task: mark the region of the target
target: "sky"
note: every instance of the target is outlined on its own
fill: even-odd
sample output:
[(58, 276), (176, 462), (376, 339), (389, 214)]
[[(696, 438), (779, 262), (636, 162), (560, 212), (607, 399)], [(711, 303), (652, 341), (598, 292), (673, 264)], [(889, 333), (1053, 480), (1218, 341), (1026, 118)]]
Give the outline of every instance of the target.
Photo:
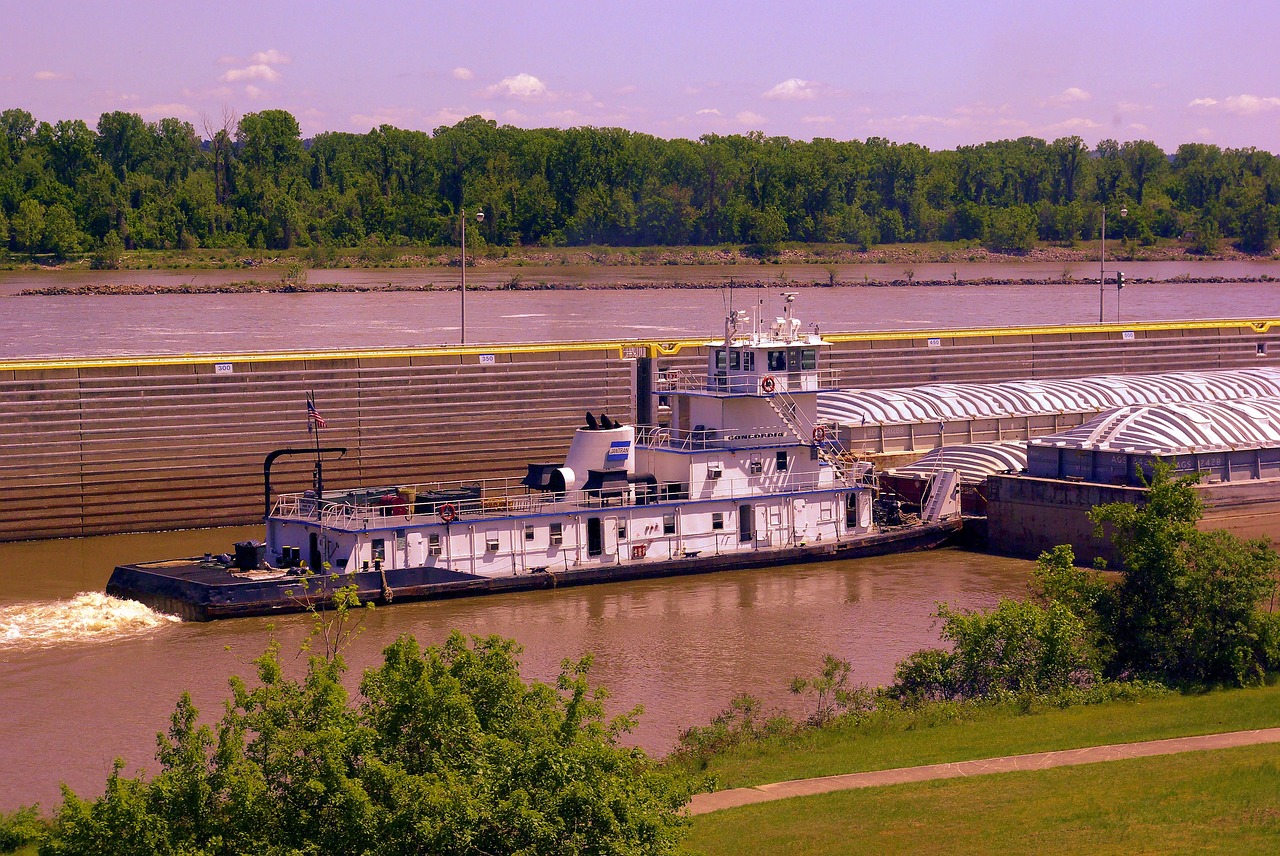
[(1169, 152), (1189, 141), (1280, 152), (1280, 2), (1186, 0), (966, 1), (650, 0), (640, 2), (476, 0), (472, 2), (225, 0), (198, 3), (173, 0), (0, 0), (0, 109), (23, 108), (43, 122), (82, 118), (93, 128), (104, 111), (133, 111), (149, 121), (176, 116), (203, 133), (245, 113), (282, 108), (297, 117), (305, 137), (325, 131), (365, 132), (382, 124), (429, 131), (475, 114), (517, 127), (619, 127), (669, 138), (757, 131), (795, 139), (880, 137), (942, 149), (1018, 137), (1150, 140)]

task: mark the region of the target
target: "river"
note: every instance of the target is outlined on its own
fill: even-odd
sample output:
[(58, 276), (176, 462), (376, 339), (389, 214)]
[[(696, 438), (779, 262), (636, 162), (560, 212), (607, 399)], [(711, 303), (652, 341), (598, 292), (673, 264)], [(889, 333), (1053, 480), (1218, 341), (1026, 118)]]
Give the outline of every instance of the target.
[[(439, 642), (451, 629), (515, 637), (525, 646), (525, 676), (549, 681), (563, 658), (595, 654), (594, 680), (613, 691), (612, 712), (645, 706), (634, 742), (657, 753), (668, 751), (683, 728), (707, 722), (739, 692), (751, 692), (773, 708), (796, 704), (786, 690), (792, 676), (816, 673), (825, 652), (851, 660), (857, 681), (879, 686), (891, 679), (894, 662), (937, 639), (932, 614), (938, 600), (971, 609), (1025, 593), (1030, 563), (950, 550), (873, 559), (395, 606), (368, 614), (363, 635), (349, 653), (354, 679), (397, 634), (413, 633), (425, 643)], [(217, 717), (229, 674), (252, 675), (251, 661), (275, 635), (294, 652), (309, 626), (307, 616), (186, 624), (99, 594), (113, 566), (120, 562), (217, 551), (258, 531), (236, 528), (0, 545), (0, 811), (37, 800), (51, 809), (62, 781), (84, 794), (97, 794), (118, 755), (133, 770), (153, 767), (154, 739), (182, 691), (190, 691), (207, 718)], [(116, 273), (0, 272), (0, 359), (323, 348), (390, 347), (457, 342), (460, 298), (458, 292), (20, 297), (21, 288), (105, 282), (229, 281), (264, 272), (128, 272)], [(862, 286), (803, 289), (797, 315), (830, 331), (923, 329), (1097, 322), (1100, 296), (1097, 282), (961, 284), (967, 279), (1050, 279), (1062, 276), (1062, 266), (917, 266), (916, 278), (958, 279), (954, 285), (872, 287), (870, 282), (902, 278), (903, 270), (875, 264)], [(714, 335), (730, 299), (739, 308), (754, 306), (766, 289), (640, 289), (469, 292), (467, 341), (486, 343), (627, 338), (662, 339)], [(1102, 292), (1106, 321), (1280, 317), (1280, 285), (1268, 282), (1184, 283), (1168, 278), (1280, 276), (1280, 264), (1230, 263), (1125, 265), (1131, 276), (1163, 281), (1133, 284), (1118, 297), (1113, 286)], [(777, 277), (777, 289), (826, 277), (823, 268), (698, 268), (580, 270), (583, 281), (602, 275), (631, 282), (720, 282)], [(313, 272), (312, 281), (409, 283), (457, 271), (363, 271)], [(847, 265), (837, 277), (855, 282), (860, 272)], [(538, 281), (539, 269), (520, 269), (525, 280)], [(1075, 265), (1071, 276), (1088, 277), (1088, 265)], [(478, 277), (513, 275), (486, 269)]]
[[(905, 279), (903, 268), (886, 265), (849, 265), (838, 268), (839, 281), (866, 285), (812, 287), (827, 276), (822, 266), (724, 266), (548, 269), (536, 268), (484, 269), (468, 276), (471, 282), (499, 283), (519, 273), (528, 282), (545, 280), (572, 284), (689, 282), (726, 285), (722, 288), (633, 288), (533, 291), (468, 291), (466, 296), (468, 344), (631, 339), (662, 340), (715, 335), (729, 305), (751, 309), (764, 297), (768, 313), (776, 310), (776, 292), (803, 284), (797, 315), (831, 332), (917, 330), (1098, 323), (1100, 311), (1107, 322), (1280, 317), (1280, 282), (1237, 281), (1203, 284), (1174, 281), (1173, 277), (1280, 278), (1278, 262), (1124, 262), (1132, 282), (1119, 294), (1112, 283), (1099, 293), (1096, 265), (1065, 265), (1074, 281), (1033, 285), (1020, 280), (1062, 278), (1063, 264), (985, 264), (917, 266), (915, 278), (947, 281), (956, 272), (956, 284), (892, 286), (883, 283)], [(458, 343), (462, 303), (457, 292), (373, 292), (102, 296), (16, 296), (24, 288), (72, 287), (89, 283), (172, 285), (190, 282), (212, 284), (272, 275), (270, 271), (129, 271), (112, 273), (0, 271), (0, 359), (51, 357), (402, 347)], [(451, 281), (458, 273), (447, 269), (315, 271), (310, 282), (406, 285)], [(726, 288), (729, 281), (768, 281), (769, 288)]]
[[(660, 754), (672, 748), (682, 728), (707, 722), (740, 691), (757, 695), (772, 709), (797, 709), (787, 689), (792, 676), (816, 674), (826, 652), (851, 660), (856, 681), (878, 686), (891, 680), (893, 665), (912, 651), (938, 643), (932, 613), (938, 600), (965, 608), (991, 607), (1000, 597), (1024, 595), (1031, 563), (948, 549), (926, 553), (445, 601), (397, 604), (367, 613), (362, 634), (347, 654), (354, 676), (377, 660), (382, 649), (402, 633), (414, 634), (423, 644), (440, 642), (451, 629), (516, 638), (524, 647), (523, 670), (526, 678), (552, 680), (562, 659), (594, 654), (593, 681), (611, 690), (610, 712), (644, 706), (634, 743)], [(151, 557), (198, 554), (256, 534), (254, 529), (229, 529), (0, 544), (0, 694), (4, 739), (0, 741), (0, 811), (38, 800), (48, 809), (57, 804), (59, 781), (86, 795), (99, 794), (116, 756), (125, 758), (128, 770), (154, 769), (155, 738), (182, 692), (188, 691), (208, 720), (219, 715), (230, 675), (252, 676), (251, 662), (273, 636), (281, 640), (291, 668), (302, 667), (295, 653), (311, 623), (308, 615), (186, 624), (99, 594), (114, 563)]]

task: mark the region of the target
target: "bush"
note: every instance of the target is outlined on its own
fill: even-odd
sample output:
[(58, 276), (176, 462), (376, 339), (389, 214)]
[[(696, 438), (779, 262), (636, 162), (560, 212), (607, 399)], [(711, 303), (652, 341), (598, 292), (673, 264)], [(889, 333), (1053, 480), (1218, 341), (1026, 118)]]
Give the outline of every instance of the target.
[(124, 777), (118, 761), (102, 798), (86, 802), (67, 790), (42, 853), (52, 856), (93, 853), (163, 853), (488, 854), (672, 853), (686, 821), (679, 813), (689, 794), (638, 750), (620, 746), (617, 740), (634, 724), (634, 714), (605, 721), (601, 691), (586, 684), (590, 659), (564, 663), (555, 686), (520, 679), (517, 643), (496, 637), (467, 639), (455, 631), (442, 645), (424, 648), (406, 636), (386, 648), (382, 665), (366, 671), (361, 687), (365, 702), (353, 707), (340, 680), (344, 669), (340, 655), (311, 657), (303, 680), (287, 679), (275, 644), (257, 660), (258, 686), (251, 688), (237, 678), (217, 731), (197, 724), (197, 712), (185, 695), (174, 712), (168, 733), (158, 737), (161, 772), (152, 779)]

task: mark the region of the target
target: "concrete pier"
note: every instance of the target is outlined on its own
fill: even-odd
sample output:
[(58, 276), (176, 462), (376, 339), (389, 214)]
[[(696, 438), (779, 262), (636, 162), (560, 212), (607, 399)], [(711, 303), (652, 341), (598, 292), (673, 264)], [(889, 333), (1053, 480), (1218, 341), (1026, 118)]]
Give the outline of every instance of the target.
[[(262, 459), (275, 448), (310, 448), (304, 400), (311, 391), (327, 423), (321, 443), (349, 449), (345, 457), (325, 462), (326, 484), (352, 486), (522, 475), (527, 461), (559, 461), (587, 409), (626, 421), (651, 421), (648, 391), (653, 373), (675, 367), (697, 371), (705, 365), (705, 340), (675, 342), (609, 342), (385, 351), (243, 354), (0, 363), (0, 541), (253, 523), (262, 516)], [(1252, 367), (1280, 357), (1280, 320), (1246, 320), (1078, 327), (822, 334), (835, 343), (830, 364), (846, 387), (887, 387), (939, 382), (969, 382)], [(310, 485), (311, 461), (301, 454), (280, 459), (273, 470), (273, 487), (295, 492)]]

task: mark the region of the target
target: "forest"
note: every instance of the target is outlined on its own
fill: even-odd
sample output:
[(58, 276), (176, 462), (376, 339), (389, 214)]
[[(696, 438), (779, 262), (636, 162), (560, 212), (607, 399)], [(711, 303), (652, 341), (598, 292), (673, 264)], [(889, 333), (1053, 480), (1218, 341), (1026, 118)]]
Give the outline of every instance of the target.
[(767, 255), (784, 242), (849, 244), (862, 249), (879, 244), (962, 240), (1010, 254), (1025, 251), (1038, 241), (1068, 245), (1098, 237), (1106, 207), (1108, 237), (1148, 245), (1165, 238), (1185, 241), (1192, 252), (1213, 253), (1226, 241), (1248, 253), (1271, 253), (1280, 223), (1280, 159), (1266, 151), (1187, 142), (1169, 154), (1152, 142), (1103, 140), (1091, 150), (1078, 135), (1047, 141), (1030, 136), (938, 151), (883, 139), (800, 141), (758, 133), (670, 140), (617, 128), (520, 129), (475, 116), (429, 133), (382, 126), (363, 134), (326, 132), (304, 140), (296, 118), (284, 110), (267, 110), (195, 125), (172, 118), (149, 122), (129, 112), (104, 113), (93, 129), (83, 120), (39, 121), (22, 109), (0, 112), (0, 245), (17, 254), (66, 258), (93, 252), (108, 258), (124, 249), (289, 248), (457, 245), (460, 211), (486, 216), (468, 227), (468, 243), (504, 246), (710, 246), (739, 243)]

